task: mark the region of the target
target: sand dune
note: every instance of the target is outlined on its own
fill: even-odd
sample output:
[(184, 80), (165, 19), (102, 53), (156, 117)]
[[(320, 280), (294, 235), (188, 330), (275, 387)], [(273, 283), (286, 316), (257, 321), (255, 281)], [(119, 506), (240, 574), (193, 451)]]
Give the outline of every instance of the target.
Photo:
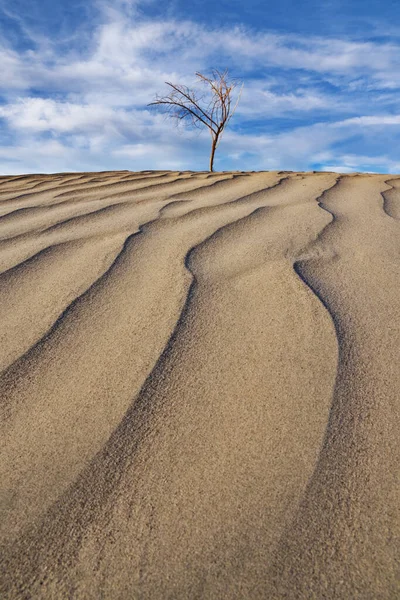
[(400, 180), (393, 176), (275, 172), (255, 173), (113, 172), (0, 177), (0, 390), (2, 411), (0, 461), (1, 501), (1, 598), (277, 599), (391, 599), (400, 597), (400, 487), (399, 483), (400, 301)]

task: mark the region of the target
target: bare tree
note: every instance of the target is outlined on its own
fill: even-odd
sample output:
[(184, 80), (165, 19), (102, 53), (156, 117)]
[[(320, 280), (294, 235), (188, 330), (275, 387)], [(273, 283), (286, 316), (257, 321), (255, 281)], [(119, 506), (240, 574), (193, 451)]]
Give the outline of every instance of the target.
[[(158, 96), (149, 106), (155, 105), (163, 107), (166, 113), (180, 122), (184, 121), (195, 127), (207, 127), (210, 132), (212, 141), (210, 157), (209, 170), (213, 172), (214, 156), (223, 132), (227, 124), (232, 117), (238, 104), (243, 86), (238, 80), (229, 78), (227, 69), (221, 71), (214, 69), (210, 77), (197, 72), (196, 76), (201, 84), (205, 86), (206, 92), (201, 94), (185, 85), (165, 82), (170, 88), (170, 92), (165, 96)], [(234, 104), (234, 89), (240, 88)]]

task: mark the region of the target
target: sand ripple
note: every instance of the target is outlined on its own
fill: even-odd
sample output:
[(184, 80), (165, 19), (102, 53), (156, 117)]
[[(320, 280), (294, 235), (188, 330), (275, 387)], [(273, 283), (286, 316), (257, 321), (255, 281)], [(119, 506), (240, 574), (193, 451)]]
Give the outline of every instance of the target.
[(1, 594), (2, 598), (279, 599), (392, 599), (400, 596), (399, 558), (400, 538), (399, 434), (400, 350), (400, 180), (389, 176), (277, 172), (253, 173), (129, 172), (114, 172), (0, 177), (0, 347), (2, 535)]

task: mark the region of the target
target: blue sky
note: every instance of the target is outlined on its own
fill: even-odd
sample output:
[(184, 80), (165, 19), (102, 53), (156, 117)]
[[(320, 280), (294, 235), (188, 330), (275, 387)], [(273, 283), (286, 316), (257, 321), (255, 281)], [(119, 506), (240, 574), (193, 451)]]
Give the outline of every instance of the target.
[(163, 93), (166, 80), (193, 85), (195, 71), (229, 67), (231, 74), (245, 81), (239, 108), (217, 151), (216, 170), (314, 170), (400, 172), (400, 2), (392, 0), (319, 0), (246, 0), (175, 0), (161, 2), (153, 0), (0, 0), (0, 174), (117, 169), (207, 169), (210, 136), (180, 129), (155, 110), (147, 107), (157, 91)]

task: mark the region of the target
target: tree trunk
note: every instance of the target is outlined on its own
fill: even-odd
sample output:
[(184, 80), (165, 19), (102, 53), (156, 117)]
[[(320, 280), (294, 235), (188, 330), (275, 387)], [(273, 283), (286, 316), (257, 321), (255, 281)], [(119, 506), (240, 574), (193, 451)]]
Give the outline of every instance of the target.
[(212, 138), (212, 145), (211, 149), (210, 160), (209, 171), (212, 172), (213, 172), (213, 167), (215, 152), (217, 144), (218, 138), (218, 136)]

